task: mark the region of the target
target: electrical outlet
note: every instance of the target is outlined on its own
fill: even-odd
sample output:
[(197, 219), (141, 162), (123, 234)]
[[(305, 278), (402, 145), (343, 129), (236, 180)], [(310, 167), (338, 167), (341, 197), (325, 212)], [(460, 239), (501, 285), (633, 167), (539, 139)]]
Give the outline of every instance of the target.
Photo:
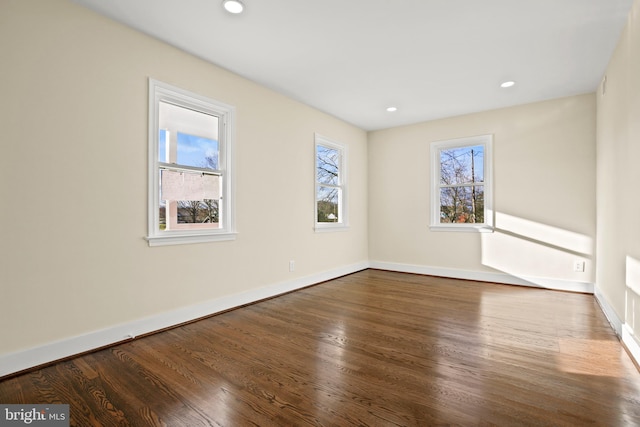
[(289, 271), (291, 272), (295, 271), (295, 260), (290, 260), (289, 263)]
[(573, 271), (576, 272), (584, 272), (585, 270), (585, 262), (581, 260), (576, 260), (578, 261), (574, 261), (573, 267)]

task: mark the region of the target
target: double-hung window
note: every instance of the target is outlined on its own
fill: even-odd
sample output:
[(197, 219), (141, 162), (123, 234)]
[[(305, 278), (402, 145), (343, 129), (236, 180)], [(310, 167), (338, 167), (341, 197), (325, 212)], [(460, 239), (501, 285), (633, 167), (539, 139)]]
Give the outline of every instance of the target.
[(343, 145), (316, 134), (315, 140), (315, 231), (322, 231), (342, 229), (347, 228), (346, 186), (346, 147)]
[(493, 226), (492, 191), (492, 135), (486, 135), (478, 136), (431, 143), (431, 231), (491, 231)]
[(232, 189), (233, 107), (154, 80), (149, 79), (149, 227), (147, 239), (150, 246), (189, 243), (234, 239), (235, 234), (233, 218)]

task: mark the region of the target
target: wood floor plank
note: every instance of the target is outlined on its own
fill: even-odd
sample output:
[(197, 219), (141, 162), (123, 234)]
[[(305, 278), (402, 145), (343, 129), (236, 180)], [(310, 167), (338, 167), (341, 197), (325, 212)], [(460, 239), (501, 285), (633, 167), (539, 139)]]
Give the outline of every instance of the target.
[(324, 426), (349, 425), (380, 426), (427, 426), (431, 425), (486, 426), (640, 426), (640, 374), (619, 343), (592, 295), (492, 284), (374, 270), (367, 270), (334, 280), (37, 370), (0, 382), (0, 403), (70, 403), (72, 426)]

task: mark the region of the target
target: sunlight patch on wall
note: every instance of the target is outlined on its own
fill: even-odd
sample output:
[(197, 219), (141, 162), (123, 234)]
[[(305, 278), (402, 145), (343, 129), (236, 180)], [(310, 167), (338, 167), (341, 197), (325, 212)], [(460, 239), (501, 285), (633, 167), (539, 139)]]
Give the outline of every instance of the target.
[(585, 277), (576, 278), (572, 268), (576, 255), (562, 251), (562, 250), (526, 239), (497, 231), (489, 235), (482, 235), (482, 263), (487, 266), (523, 279), (543, 287), (547, 287), (544, 281), (536, 282), (534, 277), (558, 279), (563, 280), (575, 280), (586, 281), (591, 277), (588, 273), (578, 273)]
[[(481, 235), (482, 264), (524, 280), (532, 285), (548, 288), (555, 288), (557, 283), (591, 284), (593, 280), (593, 269), (591, 257), (593, 250), (593, 238), (581, 234), (506, 214), (497, 212), (495, 232)], [(582, 289), (572, 289), (578, 291), (589, 291)], [(576, 263), (581, 267), (576, 269)]]
[(593, 255), (593, 242), (592, 238), (583, 234), (517, 217), (496, 211), (495, 218), (495, 222), (498, 229), (560, 248), (570, 251), (586, 255)]

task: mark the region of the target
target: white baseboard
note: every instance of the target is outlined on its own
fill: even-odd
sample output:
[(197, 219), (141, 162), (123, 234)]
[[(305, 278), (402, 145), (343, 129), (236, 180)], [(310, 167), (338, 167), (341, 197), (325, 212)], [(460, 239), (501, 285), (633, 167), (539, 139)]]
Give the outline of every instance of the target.
[(635, 337), (634, 332), (630, 325), (622, 322), (620, 318), (604, 296), (599, 288), (596, 285), (595, 290), (595, 298), (616, 334), (628, 350), (628, 352), (636, 364), (640, 366), (640, 345)]
[(640, 345), (634, 336), (633, 330), (631, 328), (628, 324), (625, 324), (622, 329), (622, 335), (621, 339), (624, 344), (635, 361), (637, 365), (640, 365)]
[(598, 288), (591, 283), (575, 282), (552, 279), (529, 277), (520, 278), (501, 273), (494, 273), (451, 269), (374, 261), (369, 261), (370, 268), (418, 274), (478, 281), (501, 283), (513, 285), (532, 286), (555, 290), (569, 291), (587, 293), (593, 293), (595, 298), (614, 331), (628, 349), (636, 364), (640, 365), (640, 344), (636, 339), (630, 326), (622, 322)]
[(596, 286), (594, 292), (595, 298), (603, 312), (608, 321), (618, 337), (622, 337), (622, 328), (623, 322), (609, 303), (602, 293), (600, 289)]
[(582, 282), (526, 276), (518, 277), (504, 273), (496, 272), (488, 272), (454, 269), (406, 264), (375, 261), (369, 261), (370, 268), (444, 277), (487, 282), (492, 282), (504, 284), (537, 287), (546, 289), (588, 293), (594, 293), (594, 283)]
[[(517, 285), (539, 287), (549, 289), (589, 293), (594, 293), (594, 284), (532, 277), (517, 277), (502, 273), (472, 271), (376, 261), (364, 261), (358, 263), (236, 294), (207, 301), (202, 303), (95, 331), (28, 349), (0, 356), (0, 377), (8, 375), (45, 364), (160, 330), (278, 295), (369, 268), (436, 276)], [(623, 333), (622, 322), (595, 287), (595, 296), (616, 333), (621, 337), (636, 359), (640, 361), (640, 348), (630, 332)]]
[(139, 335), (147, 334), (244, 305), (272, 297), (318, 283), (363, 270), (369, 267), (368, 261), (358, 263), (295, 279), (225, 297), (210, 300), (202, 303), (95, 331), (28, 349), (0, 356), (0, 377), (5, 376), (41, 365), (134, 338)]

